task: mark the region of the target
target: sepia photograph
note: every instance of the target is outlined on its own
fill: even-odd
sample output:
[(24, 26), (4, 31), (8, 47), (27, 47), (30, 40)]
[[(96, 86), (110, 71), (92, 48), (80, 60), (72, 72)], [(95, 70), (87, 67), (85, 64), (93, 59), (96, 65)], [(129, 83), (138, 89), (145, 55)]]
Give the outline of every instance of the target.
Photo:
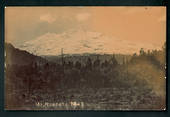
[(7, 6), (5, 9), (5, 35), (4, 50), (5, 56), (4, 80), (5, 110), (87, 110), (136, 111), (140, 110), (159, 111), (166, 110), (166, 7), (162, 6), (75, 6), (35, 7), (13, 7)]

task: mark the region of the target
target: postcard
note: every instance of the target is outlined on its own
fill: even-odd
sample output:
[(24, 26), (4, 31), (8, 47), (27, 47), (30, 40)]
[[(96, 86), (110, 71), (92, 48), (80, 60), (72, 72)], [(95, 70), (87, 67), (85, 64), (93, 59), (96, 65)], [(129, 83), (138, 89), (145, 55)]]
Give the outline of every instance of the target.
[(57, 7), (5, 7), (5, 80), (5, 109), (8, 110), (114, 110), (130, 110), (134, 111), (139, 110), (166, 110), (166, 7), (150, 7), (110, 6), (63, 6)]

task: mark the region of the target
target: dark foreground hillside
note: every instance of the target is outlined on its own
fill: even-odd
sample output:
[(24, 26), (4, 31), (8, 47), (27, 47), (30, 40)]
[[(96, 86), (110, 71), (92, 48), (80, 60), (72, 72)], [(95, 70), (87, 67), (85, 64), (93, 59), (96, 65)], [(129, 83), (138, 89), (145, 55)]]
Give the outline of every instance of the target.
[[(51, 109), (58, 110), (72, 110), (76, 109), (89, 110), (162, 110), (166, 108), (165, 103), (166, 88), (165, 69), (165, 48), (159, 51), (154, 50), (146, 52), (141, 49), (140, 55), (133, 54), (130, 60), (123, 59), (123, 63), (121, 64), (116, 60), (114, 55), (106, 55), (111, 57), (105, 61), (103, 55), (101, 61), (101, 55), (96, 55), (96, 59), (93, 60), (89, 57), (86, 57), (82, 64), (81, 60), (85, 56), (76, 56), (80, 59), (76, 61), (67, 60), (67, 58), (61, 57), (61, 63), (53, 62), (49, 62), (45, 60), (40, 57), (35, 56), (25, 52), (26, 54), (15, 48), (11, 48), (7, 51), (6, 59), (5, 82), (5, 108), (11, 110), (40, 110), (38, 109), (47, 110)], [(10, 58), (18, 58), (20, 57), (23, 56), (22, 59), (28, 64), (11, 64), (17, 61)], [(20, 54), (14, 54), (7, 52), (9, 51), (18, 53)], [(37, 59), (25, 59), (29, 57), (35, 58)]]

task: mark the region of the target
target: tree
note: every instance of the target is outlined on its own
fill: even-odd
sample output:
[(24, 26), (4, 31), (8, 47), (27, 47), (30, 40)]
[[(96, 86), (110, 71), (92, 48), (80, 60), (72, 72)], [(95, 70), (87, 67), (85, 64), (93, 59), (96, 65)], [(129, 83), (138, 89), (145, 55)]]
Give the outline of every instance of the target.
[(148, 50), (147, 55), (150, 55), (151, 54), (150, 50)]
[(86, 63), (86, 68), (90, 70), (92, 70), (92, 62), (90, 58), (89, 57)]
[(133, 57), (136, 57), (138, 55), (135, 53), (134, 52)]
[(110, 66), (109, 65), (109, 63), (106, 59), (102, 64), (102, 68)]
[(71, 61), (70, 60), (67, 64), (68, 68), (72, 68), (73, 66), (73, 62)]
[(164, 43), (164, 45), (162, 47), (163, 52), (167, 51), (166, 50), (166, 43)]
[(141, 48), (140, 51), (140, 55), (144, 55), (145, 53), (143, 48)]
[(100, 61), (98, 55), (97, 58), (94, 62), (94, 67), (96, 68), (100, 66)]
[(78, 61), (76, 61), (75, 66), (77, 69), (81, 69), (81, 63)]
[(114, 66), (116, 66), (118, 63), (114, 55), (113, 55), (111, 59), (111, 64)]

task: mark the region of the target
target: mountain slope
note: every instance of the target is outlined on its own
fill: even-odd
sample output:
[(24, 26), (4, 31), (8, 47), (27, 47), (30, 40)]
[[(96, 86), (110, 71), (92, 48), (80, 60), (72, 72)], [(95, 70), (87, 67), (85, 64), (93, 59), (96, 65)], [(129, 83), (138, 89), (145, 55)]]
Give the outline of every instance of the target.
[(42, 58), (31, 54), (26, 51), (21, 50), (16, 48), (11, 44), (7, 43), (5, 43), (5, 58), (6, 64), (10, 64), (10, 65), (14, 64), (21, 65), (26, 65), (31, 63), (32, 62), (38, 61), (39, 62), (43, 62), (46, 60)]
[(47, 33), (37, 38), (26, 42), (19, 46), (20, 49), (26, 50), (32, 53), (36, 53), (38, 55), (59, 55), (61, 52), (61, 48), (63, 48), (65, 54), (73, 54), (92, 53), (100, 53), (98, 54), (104, 53), (111, 54), (116, 53), (131, 54), (139, 51), (141, 47), (146, 47), (146, 49), (151, 49), (155, 47), (151, 44), (147, 44), (149, 45), (139, 43), (137, 44), (134, 42), (128, 42), (128, 41), (115, 38), (107, 36), (101, 33), (92, 31), (87, 31), (80, 29), (78, 30), (71, 30), (60, 34), (52, 33)]

